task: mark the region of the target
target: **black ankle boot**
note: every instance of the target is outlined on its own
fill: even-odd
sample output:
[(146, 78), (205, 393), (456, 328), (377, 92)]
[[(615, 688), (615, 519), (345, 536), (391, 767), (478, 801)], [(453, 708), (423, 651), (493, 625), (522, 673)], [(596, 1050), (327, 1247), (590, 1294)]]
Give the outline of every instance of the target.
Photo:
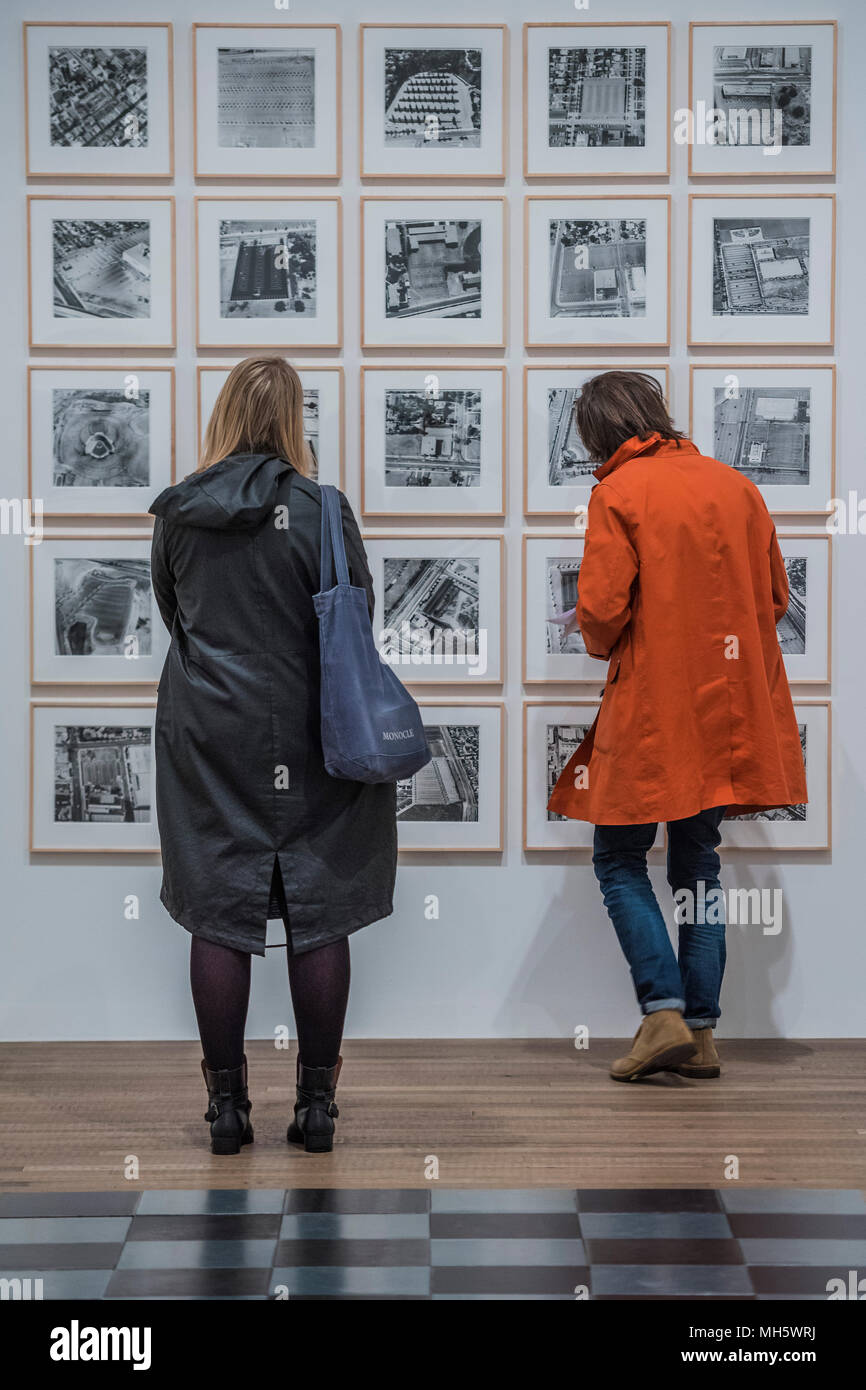
[(339, 1057), (336, 1066), (329, 1068), (309, 1068), (302, 1065), (299, 1058), (297, 1064), (297, 1097), (294, 1107), (294, 1117), (287, 1130), (287, 1141), (293, 1143), (303, 1143), (306, 1152), (329, 1152), (333, 1149), (334, 1121), (339, 1113), (335, 1101), (335, 1092), (343, 1057)]
[(248, 1096), (247, 1078), (247, 1060), (245, 1056), (240, 1067), (214, 1071), (208, 1068), (204, 1058), (201, 1064), (210, 1103), (204, 1118), (211, 1123), (211, 1149), (214, 1154), (237, 1154), (242, 1146), (253, 1142), (254, 1135), (249, 1117), (251, 1106)]

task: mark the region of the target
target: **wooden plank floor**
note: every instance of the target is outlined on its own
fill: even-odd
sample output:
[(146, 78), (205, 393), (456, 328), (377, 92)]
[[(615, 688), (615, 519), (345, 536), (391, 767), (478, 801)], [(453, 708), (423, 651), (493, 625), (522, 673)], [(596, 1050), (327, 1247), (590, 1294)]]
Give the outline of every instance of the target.
[[(607, 1079), (608, 1062), (627, 1048), (609, 1039), (577, 1052), (569, 1040), (388, 1040), (345, 1043), (337, 1144), (331, 1156), (311, 1156), (286, 1145), (284, 1137), (294, 1074), (294, 1055), (263, 1041), (248, 1044), (256, 1142), (237, 1157), (214, 1158), (209, 1152), (199, 1047), (192, 1043), (12, 1043), (0, 1045), (4, 1139), (0, 1151), (0, 1189), (70, 1191), (139, 1188), (427, 1187), (434, 1159), (441, 1187), (724, 1187), (730, 1154), (737, 1157), (742, 1186), (862, 1188), (866, 1183), (866, 1040), (765, 1040), (723, 1042), (725, 1073), (721, 1081), (699, 1083), (665, 1075), (640, 1084), (617, 1084)], [(135, 1160), (137, 1177), (124, 1176)]]

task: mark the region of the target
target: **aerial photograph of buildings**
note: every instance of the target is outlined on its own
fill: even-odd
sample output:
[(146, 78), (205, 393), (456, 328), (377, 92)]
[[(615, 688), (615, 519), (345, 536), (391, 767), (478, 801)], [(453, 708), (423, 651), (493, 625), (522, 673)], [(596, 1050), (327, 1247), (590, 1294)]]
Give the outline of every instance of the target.
[(810, 477), (810, 439), (811, 389), (807, 386), (770, 388), (739, 387), (734, 394), (723, 388), (714, 388), (714, 456), (743, 472), (754, 484), (807, 485)]
[(645, 145), (645, 97), (646, 49), (641, 47), (581, 48), (549, 48), (548, 87), (549, 105), (548, 146), (619, 147)]
[(717, 46), (713, 49), (714, 89), (714, 107), (725, 113), (725, 130), (727, 143), (755, 142), (755, 126), (743, 118), (743, 113), (756, 112), (765, 129), (775, 130), (780, 117), (782, 146), (804, 146), (810, 144), (811, 124), (811, 79), (812, 49), (807, 45), (757, 46)]
[(402, 640), (402, 633), (422, 633), (431, 650), (447, 649), (450, 634), (477, 634), (479, 627), (479, 559), (470, 557), (438, 558), (428, 557), (406, 558), (384, 557), (384, 626), (401, 635), (401, 654), (410, 655)]
[(792, 654), (801, 655), (806, 652), (806, 605), (807, 583), (807, 556), (785, 556), (785, 564), (789, 585), (789, 604), (786, 612), (776, 625), (782, 653), (786, 655)]
[(55, 318), (149, 318), (151, 314), (150, 260), (150, 223), (146, 221), (69, 219), (53, 219), (53, 312)]
[(152, 762), (152, 730), (148, 727), (55, 725), (54, 799), (54, 818), (56, 822), (116, 823), (121, 822), (149, 823), (151, 819), (150, 791)]
[(52, 146), (75, 147), (145, 147), (148, 141), (147, 84), (147, 52), (142, 48), (65, 47), (49, 48), (49, 90), (50, 142)]
[[(551, 795), (558, 779), (569, 760), (587, 734), (589, 726), (581, 724), (548, 724), (546, 731), (546, 762), (547, 796)], [(567, 818), (557, 813), (547, 810), (546, 814), (548, 822), (565, 821)]]
[(550, 486), (565, 486), (589, 477), (597, 465), (590, 460), (577, 429), (574, 414), (574, 405), (581, 388), (548, 388), (548, 482)]
[(433, 142), (458, 147), (479, 147), (481, 139), (481, 84), (482, 54), (476, 49), (386, 48), (385, 53), (385, 143), (395, 146), (422, 146)]
[(474, 822), (478, 820), (480, 730), (478, 725), (425, 725), (425, 733), (431, 756), (430, 762), (412, 777), (397, 781), (397, 821), (443, 822), (448, 821)]
[[(579, 558), (565, 557), (547, 557), (546, 562), (546, 593), (549, 614), (563, 614), (574, 609), (577, 602), (578, 577), (581, 563)], [(575, 625), (573, 631), (567, 633), (565, 625), (547, 620), (546, 625), (546, 649), (549, 654), (586, 654), (586, 646), (579, 628)]]
[(440, 390), (434, 395), (422, 390), (387, 389), (385, 393), (385, 478), (387, 487), (470, 487), (479, 485), (481, 452), (481, 392), (477, 390), (449, 389)]
[(550, 222), (550, 315), (580, 317), (645, 317), (646, 311), (646, 219), (566, 220), (553, 218)]
[(743, 218), (713, 218), (714, 261), (713, 266), (713, 315), (805, 315), (809, 313), (810, 218), (764, 218), (760, 225), (751, 225)]
[(480, 317), (482, 285), (481, 266), (481, 221), (430, 220), (426, 221), (386, 221), (385, 226), (385, 313), (387, 318), (412, 317)]
[(312, 318), (316, 313), (317, 274), (315, 221), (263, 220), (256, 221), (222, 220), (220, 226), (220, 317), (266, 318), (305, 315)]

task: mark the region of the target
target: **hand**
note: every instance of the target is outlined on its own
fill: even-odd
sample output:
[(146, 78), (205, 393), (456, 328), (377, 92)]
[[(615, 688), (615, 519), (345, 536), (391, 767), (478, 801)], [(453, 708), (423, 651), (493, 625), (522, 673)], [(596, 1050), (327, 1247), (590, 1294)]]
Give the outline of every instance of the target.
[(578, 630), (576, 608), (562, 613), (552, 615), (548, 617), (548, 621), (563, 627), (565, 632), (566, 637)]

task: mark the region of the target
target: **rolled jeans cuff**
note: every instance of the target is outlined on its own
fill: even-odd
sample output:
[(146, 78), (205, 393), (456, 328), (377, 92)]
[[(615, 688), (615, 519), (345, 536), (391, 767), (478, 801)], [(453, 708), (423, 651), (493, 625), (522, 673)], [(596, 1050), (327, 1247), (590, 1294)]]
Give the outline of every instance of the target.
[(645, 1015), (657, 1011), (669, 1009), (673, 1009), (682, 1013), (685, 1008), (685, 1002), (683, 998), (671, 998), (650, 1001), (642, 1005), (642, 1010)]
[(699, 1029), (710, 1028), (714, 1029), (718, 1022), (718, 1017), (709, 1017), (699, 1018), (685, 1017), (684, 1021), (692, 1030)]

